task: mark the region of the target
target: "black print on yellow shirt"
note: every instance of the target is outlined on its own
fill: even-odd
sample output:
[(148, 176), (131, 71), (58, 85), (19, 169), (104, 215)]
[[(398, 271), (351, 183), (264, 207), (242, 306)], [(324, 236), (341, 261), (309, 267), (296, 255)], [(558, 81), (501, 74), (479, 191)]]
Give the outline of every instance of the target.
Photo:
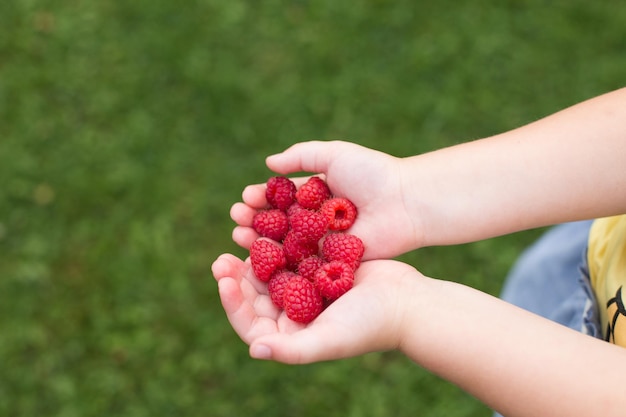
[(605, 340), (621, 346), (626, 346), (626, 309), (622, 297), (622, 287), (620, 286), (616, 293), (615, 297), (610, 299), (607, 303), (607, 314), (608, 320)]

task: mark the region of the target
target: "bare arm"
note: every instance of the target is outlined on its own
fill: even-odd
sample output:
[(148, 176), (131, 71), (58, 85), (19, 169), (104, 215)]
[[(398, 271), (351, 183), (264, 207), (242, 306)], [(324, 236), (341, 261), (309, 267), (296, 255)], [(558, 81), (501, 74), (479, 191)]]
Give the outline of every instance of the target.
[(511, 305), (481, 292), (454, 283), (439, 281), (428, 281), (414, 293), (414, 305), (420, 305), (409, 310), (400, 349), (416, 362), (444, 378), (456, 384), (506, 416), (622, 416), (626, 405), (626, 398), (611, 387), (621, 387), (626, 369), (626, 351), (622, 348), (574, 331)]
[(592, 99), (520, 128), (492, 137), (404, 159), (404, 194), (406, 207), (422, 224), (415, 228), (423, 234), (414, 239), (420, 246), (468, 242), (526, 229), (568, 221), (601, 217), (626, 212), (626, 100), (626, 89), (621, 89)]
[[(574, 220), (594, 218), (626, 212), (626, 122), (626, 87), (589, 100), (517, 129), (491, 137), (462, 144), (407, 158), (397, 158), (347, 142), (303, 142), (267, 159), (268, 167), (282, 175), (305, 171), (324, 174), (333, 190), (355, 202), (360, 210), (360, 220), (353, 231), (366, 241), (366, 259), (389, 258), (423, 246), (465, 243), (522, 230)], [(233, 206), (232, 217), (240, 225), (233, 233), (234, 240), (246, 248), (257, 235), (249, 228), (254, 211), (266, 204), (263, 185), (253, 185), (243, 192), (243, 203)]]
[(249, 264), (229, 255), (222, 255), (213, 265), (213, 272), (218, 282), (223, 306), (234, 329), (250, 347), (250, 353), (254, 358), (297, 364), (344, 358), (381, 350), (398, 349), (418, 364), (467, 391), (491, 407), (510, 417), (518, 416), (585, 417), (599, 415), (608, 417), (621, 416), (626, 408), (626, 397), (620, 391), (626, 371), (626, 353), (625, 349), (579, 333), (506, 303), (498, 299), (457, 283), (441, 281), (425, 277), (408, 265), (393, 261), (366, 261), (358, 269), (354, 288), (332, 304), (316, 320), (305, 326), (291, 322), (269, 301), (266, 289), (251, 274)]

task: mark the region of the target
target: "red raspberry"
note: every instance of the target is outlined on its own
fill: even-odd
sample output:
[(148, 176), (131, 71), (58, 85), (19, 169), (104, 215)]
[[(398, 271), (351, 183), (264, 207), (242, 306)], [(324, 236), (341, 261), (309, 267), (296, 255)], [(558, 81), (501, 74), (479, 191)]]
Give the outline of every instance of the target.
[(304, 208), (315, 210), (319, 209), (324, 201), (331, 197), (331, 193), (325, 181), (318, 177), (312, 177), (308, 179), (306, 183), (301, 186), (296, 193), (296, 200)]
[(265, 239), (258, 239), (253, 242), (250, 248), (250, 255), (253, 271), (257, 278), (262, 281), (267, 282), (275, 271), (286, 267), (286, 258), (283, 250), (278, 243)]
[(300, 241), (305, 242), (317, 242), (326, 234), (327, 228), (327, 224), (326, 217), (320, 213), (315, 211), (304, 209), (300, 209), (288, 218), (291, 226), (291, 229)]
[(258, 212), (253, 218), (252, 226), (260, 236), (250, 247), (250, 259), (253, 271), (259, 280), (267, 283), (267, 291), (273, 304), (286, 312), (287, 317), (293, 321), (306, 324), (315, 319), (327, 305), (352, 288), (354, 281), (354, 273), (360, 264), (364, 251), (363, 242), (356, 236), (344, 233), (332, 233), (327, 236), (328, 230), (341, 231), (352, 227), (357, 215), (356, 206), (346, 198), (331, 198), (331, 192), (324, 180), (318, 177), (311, 177), (299, 190), (288, 177), (278, 176), (269, 179), (266, 184), (266, 196), (269, 208)]
[(278, 209), (262, 210), (256, 214), (253, 219), (253, 228), (262, 236), (278, 241), (282, 241), (289, 229), (289, 222), (286, 213)]
[(318, 242), (313, 242), (301, 241), (298, 236), (294, 231), (289, 231), (285, 237), (283, 244), (283, 250), (287, 261), (287, 265), (289, 269), (295, 270), (300, 262), (307, 257), (317, 254), (319, 250)]
[(306, 209), (299, 204), (300, 203), (295, 202), (288, 208), (287, 213), (286, 211), (288, 217), (290, 217), (300, 210), (304, 210)]
[(287, 283), (284, 290), (284, 309), (288, 318), (296, 322), (305, 324), (314, 320), (321, 312), (323, 308), (323, 297), (312, 282), (301, 276), (294, 276)]
[(341, 261), (347, 263), (354, 269), (358, 268), (359, 265), (364, 252), (364, 246), (361, 239), (354, 235), (343, 233), (332, 233), (325, 238), (322, 244), (322, 253), (325, 259), (329, 261)]
[(345, 230), (351, 227), (355, 220), (357, 215), (357, 208), (351, 201), (345, 198), (332, 198), (325, 201), (321, 206), (320, 211), (327, 219), (329, 229), (337, 231), (341, 230)]
[(325, 261), (320, 257), (316, 255), (313, 255), (302, 260), (299, 264), (297, 268), (297, 272), (302, 276), (310, 280), (310, 281), (314, 281), (315, 274), (319, 268), (325, 264)]
[(294, 183), (290, 179), (283, 176), (276, 176), (269, 179), (266, 184), (266, 198), (271, 207), (285, 211), (295, 202), (295, 196), (297, 189)]
[(268, 283), (268, 292), (273, 303), (277, 308), (284, 309), (284, 292), (286, 285), (291, 278), (292, 278), (298, 275), (293, 272), (287, 270), (283, 270), (277, 272), (273, 274)]
[(329, 300), (335, 300), (352, 288), (354, 281), (354, 272), (351, 266), (345, 262), (337, 261), (331, 261), (317, 270), (314, 281), (315, 285), (323, 296)]

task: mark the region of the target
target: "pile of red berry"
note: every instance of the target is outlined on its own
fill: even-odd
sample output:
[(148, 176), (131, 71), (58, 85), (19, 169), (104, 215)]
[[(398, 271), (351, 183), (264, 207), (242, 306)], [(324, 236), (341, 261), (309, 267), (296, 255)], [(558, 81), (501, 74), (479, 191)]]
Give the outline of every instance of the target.
[(357, 216), (356, 206), (348, 199), (333, 196), (325, 181), (318, 177), (311, 177), (299, 189), (288, 177), (276, 176), (267, 181), (266, 195), (269, 207), (258, 212), (253, 219), (253, 227), (260, 236), (250, 247), (251, 264), (256, 277), (268, 285), (268, 292), (274, 304), (284, 310), (291, 320), (302, 323), (308, 323), (317, 317), (327, 305), (352, 288), (354, 280), (354, 273), (359, 266), (364, 252), (363, 242), (356, 236), (346, 232), (353, 224)]

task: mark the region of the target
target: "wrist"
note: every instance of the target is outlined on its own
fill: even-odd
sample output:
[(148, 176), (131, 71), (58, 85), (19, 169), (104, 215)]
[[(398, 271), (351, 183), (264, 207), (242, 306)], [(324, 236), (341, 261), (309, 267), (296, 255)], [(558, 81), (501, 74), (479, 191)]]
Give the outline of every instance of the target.
[(401, 289), (403, 303), (398, 303), (397, 309), (403, 312), (399, 321), (398, 342), (397, 349), (405, 355), (417, 362), (417, 353), (421, 350), (426, 339), (432, 337), (429, 333), (429, 328), (433, 323), (437, 321), (437, 313), (438, 305), (446, 298), (442, 296), (442, 291), (438, 289), (441, 282), (423, 275), (416, 270), (414, 275), (410, 277), (410, 282), (407, 282)]
[(427, 203), (434, 200), (428, 197), (429, 183), (424, 181), (422, 177), (423, 173), (419, 171), (420, 165), (420, 155), (401, 159), (399, 165), (399, 175), (402, 203), (409, 226), (403, 230), (407, 233), (406, 240), (406, 252), (430, 245), (427, 239), (427, 225), (433, 222), (433, 217)]

